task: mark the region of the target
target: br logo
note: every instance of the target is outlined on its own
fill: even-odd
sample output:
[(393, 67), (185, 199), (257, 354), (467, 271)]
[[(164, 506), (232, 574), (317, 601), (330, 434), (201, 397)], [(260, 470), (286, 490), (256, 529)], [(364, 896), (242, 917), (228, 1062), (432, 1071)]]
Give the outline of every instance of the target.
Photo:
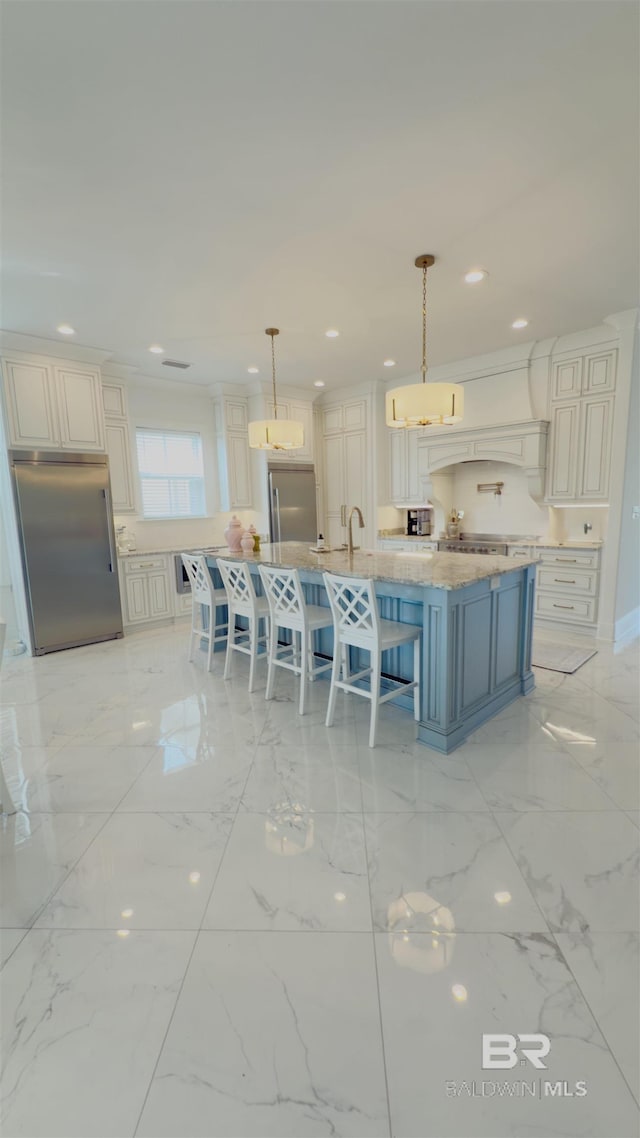
[[(550, 1039), (544, 1034), (520, 1034), (516, 1036), (507, 1033), (503, 1034), (483, 1034), (482, 1041), (482, 1066), (483, 1070), (498, 1069), (513, 1069), (519, 1062), (524, 1065), (526, 1059), (533, 1066), (538, 1069), (547, 1069), (543, 1059), (550, 1051)], [(526, 1057), (521, 1060), (520, 1056)]]

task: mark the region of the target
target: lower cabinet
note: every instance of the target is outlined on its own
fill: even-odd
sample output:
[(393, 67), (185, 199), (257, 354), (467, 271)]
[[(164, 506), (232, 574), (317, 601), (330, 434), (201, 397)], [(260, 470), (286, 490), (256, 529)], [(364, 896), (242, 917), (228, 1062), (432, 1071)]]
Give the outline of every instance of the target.
[(174, 617), (174, 602), (173, 597), (174, 587), (171, 575), (168, 555), (155, 557), (127, 558), (121, 562), (121, 591), (123, 610), (123, 622), (125, 626), (152, 622)]
[(600, 550), (563, 546), (540, 549), (540, 561), (537, 572), (536, 597), (536, 617), (543, 621), (550, 621), (573, 625), (594, 631), (598, 615), (599, 573)]

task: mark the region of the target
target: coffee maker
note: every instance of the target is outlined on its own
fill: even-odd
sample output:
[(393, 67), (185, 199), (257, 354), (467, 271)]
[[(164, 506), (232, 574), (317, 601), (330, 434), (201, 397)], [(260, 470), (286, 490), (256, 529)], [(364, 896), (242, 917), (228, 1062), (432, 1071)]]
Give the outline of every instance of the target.
[(433, 507), (427, 507), (407, 509), (406, 535), (410, 536), (430, 536), (432, 533), (432, 513)]

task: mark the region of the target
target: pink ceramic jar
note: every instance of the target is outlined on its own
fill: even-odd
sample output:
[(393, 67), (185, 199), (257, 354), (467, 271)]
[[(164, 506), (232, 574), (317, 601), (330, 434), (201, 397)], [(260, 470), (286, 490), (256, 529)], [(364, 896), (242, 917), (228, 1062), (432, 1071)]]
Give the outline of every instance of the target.
[(224, 531), (224, 535), (227, 542), (228, 547), (231, 552), (241, 552), (241, 543), (242, 537), (245, 531), (239, 518), (234, 514), (228, 524)]

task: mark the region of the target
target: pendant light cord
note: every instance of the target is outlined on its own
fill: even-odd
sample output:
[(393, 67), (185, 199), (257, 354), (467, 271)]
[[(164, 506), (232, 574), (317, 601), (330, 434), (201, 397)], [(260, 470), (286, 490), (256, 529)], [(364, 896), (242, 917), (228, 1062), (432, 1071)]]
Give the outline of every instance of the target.
[(275, 341), (274, 334), (271, 333), (272, 366), (272, 380), (273, 392), (274, 414), (274, 419), (277, 420), (278, 414), (276, 392), (276, 376), (275, 353), (275, 346), (274, 348)]
[(426, 305), (426, 292), (427, 270), (427, 266), (423, 265), (423, 287), (422, 310), (423, 323), (422, 340), (422, 365), (421, 369), (422, 375), (422, 383), (426, 383), (426, 374), (427, 370), (426, 355), (427, 342), (426, 323), (426, 316), (427, 312)]

